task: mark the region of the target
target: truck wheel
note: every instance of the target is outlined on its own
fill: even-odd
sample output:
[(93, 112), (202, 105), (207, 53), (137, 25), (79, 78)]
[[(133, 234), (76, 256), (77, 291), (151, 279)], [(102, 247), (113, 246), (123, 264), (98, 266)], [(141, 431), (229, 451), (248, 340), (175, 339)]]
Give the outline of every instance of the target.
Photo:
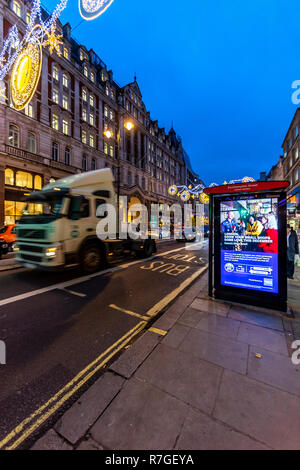
[(103, 260), (102, 259), (102, 255), (101, 250), (97, 244), (90, 244), (83, 248), (81, 255), (81, 267), (84, 272), (90, 274), (97, 272), (100, 268)]
[(140, 252), (137, 252), (138, 257), (143, 258), (148, 258), (152, 256), (154, 251), (154, 249), (153, 242), (149, 240), (147, 241), (146, 241), (144, 246), (144, 250)]

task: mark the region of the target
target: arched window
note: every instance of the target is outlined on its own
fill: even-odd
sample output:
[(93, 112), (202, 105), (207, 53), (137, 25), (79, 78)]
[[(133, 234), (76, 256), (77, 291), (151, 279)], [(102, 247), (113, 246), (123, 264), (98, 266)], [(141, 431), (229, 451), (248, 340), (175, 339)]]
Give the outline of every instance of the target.
[(42, 180), (41, 176), (37, 175), (36, 175), (34, 179), (34, 189), (39, 190), (43, 189), (42, 188)]
[(13, 147), (19, 147), (19, 131), (18, 127), (12, 124), (10, 124), (9, 127), (9, 145)]
[(5, 170), (5, 184), (8, 185), (14, 185), (14, 173), (12, 169), (8, 168), (6, 169)]
[(30, 132), (28, 132), (27, 141), (27, 150), (32, 153), (36, 153), (36, 137), (34, 133)]
[(16, 186), (26, 188), (32, 188), (33, 186), (33, 179), (31, 174), (26, 172), (18, 171), (17, 170), (16, 177)]

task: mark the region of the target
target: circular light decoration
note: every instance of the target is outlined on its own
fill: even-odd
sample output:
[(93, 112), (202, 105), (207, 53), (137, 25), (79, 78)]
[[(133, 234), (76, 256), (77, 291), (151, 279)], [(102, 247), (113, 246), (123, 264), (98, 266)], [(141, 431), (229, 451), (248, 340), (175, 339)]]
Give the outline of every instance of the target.
[(176, 196), (178, 192), (178, 189), (176, 185), (174, 185), (170, 187), (168, 191), (169, 195), (172, 196)]
[(98, 17), (102, 14), (110, 7), (114, 0), (79, 0), (79, 10), (82, 17), (86, 20), (92, 20)]
[(29, 42), (24, 46), (14, 64), (12, 69), (10, 83), (11, 81), (11, 94), (13, 106), (18, 110), (23, 109), (31, 100), (34, 94), (41, 74), (42, 58), (42, 50), (40, 44)]
[(202, 192), (200, 195), (200, 202), (203, 204), (208, 205), (210, 200), (209, 197), (209, 196)]
[(184, 191), (183, 191), (180, 197), (183, 202), (188, 202), (191, 196), (190, 192), (186, 190)]
[(256, 182), (255, 181), (255, 179), (251, 177), (244, 177), (242, 181), (244, 183)]

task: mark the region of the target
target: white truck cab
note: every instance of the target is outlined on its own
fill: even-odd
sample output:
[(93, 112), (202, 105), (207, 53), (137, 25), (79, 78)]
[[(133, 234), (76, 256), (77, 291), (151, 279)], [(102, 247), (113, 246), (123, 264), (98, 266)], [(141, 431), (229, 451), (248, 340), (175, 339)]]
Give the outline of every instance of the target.
[(26, 215), (26, 209), (17, 226), (17, 241), (15, 247), (17, 262), (26, 267), (51, 270), (78, 265), (87, 273), (96, 272), (108, 258), (117, 255), (135, 252), (140, 256), (150, 257), (156, 250), (155, 241), (149, 238), (134, 240), (121, 240), (115, 239), (102, 241), (97, 237), (96, 228), (100, 219), (97, 215), (97, 209), (100, 205), (108, 203), (117, 208), (118, 203), (113, 184), (114, 180), (111, 169), (103, 169), (74, 175), (57, 181), (44, 187), (41, 191), (34, 192), (25, 199), (30, 204), (35, 204), (39, 215)]

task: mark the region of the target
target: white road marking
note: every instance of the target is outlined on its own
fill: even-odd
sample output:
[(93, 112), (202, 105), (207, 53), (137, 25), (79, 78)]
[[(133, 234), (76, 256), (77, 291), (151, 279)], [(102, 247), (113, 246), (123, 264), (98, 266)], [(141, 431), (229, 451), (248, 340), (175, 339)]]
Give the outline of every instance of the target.
[(68, 281), (56, 284), (49, 286), (36, 290), (28, 292), (12, 297), (0, 300), (0, 307), (6, 305), (20, 301), (26, 299), (58, 289), (62, 289), (76, 285), (87, 281), (93, 278), (105, 275), (106, 274), (116, 272), (146, 261), (150, 261), (160, 256), (164, 256), (171, 253), (184, 250), (186, 248), (178, 248), (180, 249), (173, 250), (163, 253), (157, 253), (152, 257), (146, 260), (144, 259), (132, 262), (127, 263), (123, 265), (112, 268), (107, 269), (91, 275), (84, 276)]
[(80, 297), (85, 298), (83, 297), (87, 297), (87, 294), (79, 293), (80, 292), (75, 292), (75, 291), (64, 288), (65, 289), (59, 289), (70, 294)]

